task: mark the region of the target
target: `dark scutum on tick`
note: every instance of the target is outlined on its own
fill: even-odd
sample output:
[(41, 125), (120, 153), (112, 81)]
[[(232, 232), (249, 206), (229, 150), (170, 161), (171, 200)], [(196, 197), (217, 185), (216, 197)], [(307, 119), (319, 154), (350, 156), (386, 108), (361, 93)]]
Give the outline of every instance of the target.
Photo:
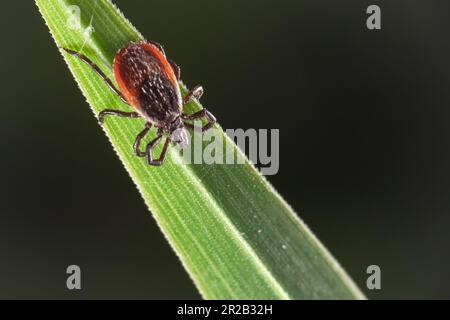
[[(172, 141), (183, 147), (187, 144), (186, 128), (195, 129), (194, 125), (187, 122), (204, 117), (209, 122), (201, 128), (203, 132), (210, 129), (214, 124), (216, 119), (209, 111), (205, 109), (190, 115), (183, 113), (183, 106), (193, 99), (200, 99), (203, 93), (202, 86), (196, 86), (182, 99), (178, 83), (180, 76), (180, 69), (174, 62), (167, 59), (161, 45), (150, 41), (143, 41), (128, 44), (119, 50), (114, 59), (114, 75), (120, 89), (115, 87), (113, 83), (88, 57), (74, 50), (62, 48), (66, 52), (79, 58), (93, 69), (122, 100), (133, 108), (135, 112), (127, 112), (111, 109), (106, 109), (99, 113), (99, 120), (102, 124), (106, 115), (135, 118), (142, 117), (146, 119), (146, 127), (137, 135), (134, 145), (134, 153), (140, 157), (146, 157), (148, 164), (158, 166), (164, 162), (168, 147)], [(140, 146), (142, 140), (150, 130), (153, 125), (157, 128), (157, 137), (147, 144), (145, 151), (141, 151)], [(163, 135), (167, 135), (161, 154), (158, 159), (153, 159), (152, 149), (162, 141)]]

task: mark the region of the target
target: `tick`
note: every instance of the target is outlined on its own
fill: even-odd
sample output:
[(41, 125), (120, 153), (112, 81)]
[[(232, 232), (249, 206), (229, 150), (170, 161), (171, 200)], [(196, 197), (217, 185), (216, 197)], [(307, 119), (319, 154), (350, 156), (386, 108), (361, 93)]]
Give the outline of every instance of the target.
[[(134, 153), (139, 157), (146, 157), (148, 165), (159, 166), (164, 162), (169, 145), (173, 142), (184, 148), (188, 142), (186, 128), (195, 129), (194, 125), (189, 122), (203, 117), (209, 122), (201, 128), (202, 133), (209, 130), (217, 120), (208, 110), (204, 109), (189, 115), (183, 112), (184, 105), (194, 99), (199, 100), (203, 94), (203, 88), (199, 86), (194, 87), (183, 99), (178, 84), (180, 77), (180, 68), (172, 61), (168, 59), (161, 45), (152, 41), (143, 41), (134, 43), (130, 43), (121, 48), (115, 56), (113, 64), (114, 77), (118, 85), (119, 90), (95, 63), (82, 53), (66, 48), (61, 48), (66, 52), (77, 57), (92, 68), (106, 83), (112, 91), (116, 94), (127, 104), (133, 108), (134, 112), (128, 112), (112, 109), (106, 109), (100, 112), (98, 118), (102, 125), (106, 116), (112, 115), (121, 117), (136, 118), (143, 118), (147, 121), (144, 128), (137, 136), (134, 143)], [(148, 133), (152, 126), (157, 127), (157, 136), (147, 144), (144, 152), (140, 148), (141, 142)], [(152, 151), (160, 142), (165, 135), (167, 137), (158, 160), (153, 158)]]

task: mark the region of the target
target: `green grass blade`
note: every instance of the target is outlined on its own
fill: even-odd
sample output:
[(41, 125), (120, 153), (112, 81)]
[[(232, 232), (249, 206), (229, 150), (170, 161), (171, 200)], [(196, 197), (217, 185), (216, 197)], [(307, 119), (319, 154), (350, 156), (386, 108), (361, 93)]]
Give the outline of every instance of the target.
[[(149, 167), (144, 159), (135, 157), (132, 148), (135, 136), (143, 127), (143, 119), (116, 119), (112, 117), (107, 119), (104, 129), (114, 149), (133, 180), (160, 227), (204, 298), (217, 299), (362, 299), (363, 295), (334, 259), (269, 184), (254, 168), (217, 124), (214, 130), (218, 130), (225, 145), (229, 147), (236, 156), (245, 161), (244, 165), (180, 165), (173, 162), (181, 157), (179, 151), (172, 147), (166, 162), (162, 167)], [(35, 0), (57, 45), (78, 50), (82, 48), (84, 53), (93, 59), (108, 76), (113, 77), (111, 68), (114, 56), (118, 49), (128, 42), (142, 39), (141, 35), (108, 0)], [(116, 108), (130, 111), (88, 67), (73, 57), (63, 54), (64, 58), (93, 111), (96, 115), (104, 108)], [(74, 5), (79, 6), (81, 15), (80, 28), (74, 29), (73, 19)], [(191, 103), (186, 108), (189, 113), (202, 108), (198, 103)], [(95, 31), (87, 36), (84, 30), (91, 25)]]

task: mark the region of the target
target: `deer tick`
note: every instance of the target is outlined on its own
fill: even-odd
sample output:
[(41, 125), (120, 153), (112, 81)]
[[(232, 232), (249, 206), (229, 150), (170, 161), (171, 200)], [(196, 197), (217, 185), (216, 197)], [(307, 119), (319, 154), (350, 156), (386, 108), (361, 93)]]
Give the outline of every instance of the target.
[[(148, 165), (159, 166), (164, 162), (171, 141), (184, 148), (188, 142), (186, 128), (195, 129), (194, 125), (189, 122), (203, 117), (209, 122), (201, 128), (202, 132), (209, 130), (217, 120), (208, 110), (204, 109), (189, 115), (183, 112), (183, 106), (194, 99), (199, 100), (203, 93), (203, 88), (199, 86), (194, 87), (183, 99), (179, 88), (180, 68), (172, 61), (167, 59), (163, 47), (154, 41), (141, 41), (127, 44), (119, 50), (114, 59), (113, 66), (115, 79), (119, 87), (119, 90), (98, 66), (82, 53), (66, 48), (61, 48), (66, 52), (77, 57), (92, 68), (106, 83), (112, 91), (118, 95), (124, 102), (133, 108), (134, 112), (128, 112), (111, 109), (105, 109), (99, 113), (99, 123), (103, 123), (105, 116), (112, 115), (122, 117), (136, 118), (143, 117), (146, 121), (145, 127), (137, 136), (134, 143), (134, 151), (137, 157), (146, 157)], [(142, 140), (153, 126), (157, 128), (157, 136), (147, 144), (145, 151), (142, 151), (140, 147)], [(161, 153), (158, 159), (153, 158), (152, 151), (165, 135), (167, 136)]]

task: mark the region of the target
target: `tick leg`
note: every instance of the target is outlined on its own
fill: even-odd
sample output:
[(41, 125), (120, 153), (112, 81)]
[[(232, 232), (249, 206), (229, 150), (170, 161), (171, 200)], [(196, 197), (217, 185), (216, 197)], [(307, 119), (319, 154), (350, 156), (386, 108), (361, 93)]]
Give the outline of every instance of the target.
[(160, 155), (159, 159), (154, 160), (152, 156), (152, 150), (160, 141), (162, 137), (162, 134), (159, 134), (156, 138), (147, 145), (146, 155), (148, 164), (154, 166), (158, 166), (162, 165), (165, 159), (167, 153), (168, 147), (171, 141), (170, 138), (167, 138), (163, 147), (163, 149)]
[(151, 127), (151, 123), (147, 123), (144, 129), (138, 134), (134, 143), (134, 151), (137, 157), (144, 157), (146, 156), (146, 152), (142, 152), (140, 149), (140, 145), (142, 140), (147, 134), (149, 131)]
[[(182, 116), (184, 121), (189, 120), (195, 120), (204, 117), (208, 120), (208, 123), (202, 127), (202, 132), (204, 132), (208, 130), (216, 123), (216, 119), (207, 109), (203, 108), (203, 109), (191, 115), (189, 115), (183, 114)], [(195, 129), (195, 126), (191, 124), (185, 123), (184, 124), (186, 127), (191, 129)]]
[(73, 50), (66, 48), (62, 47), (63, 50), (72, 55), (77, 57), (92, 68), (106, 83), (112, 91), (118, 95), (122, 100), (124, 103), (129, 104), (128, 102), (119, 90), (115, 87), (113, 83), (97, 65), (93, 62), (86, 56), (85, 55)]
[(201, 86), (196, 86), (190, 91), (188, 93), (185, 97), (183, 101), (183, 105), (184, 104), (188, 103), (194, 99), (199, 100), (203, 94), (204, 92), (203, 87)]
[(152, 44), (158, 48), (161, 53), (165, 56), (166, 56), (163, 46), (157, 42), (150, 40), (148, 40), (146, 41)]
[(169, 62), (175, 75), (178, 81), (179, 80), (180, 80), (181, 73), (181, 69), (180, 68), (174, 61), (170, 60), (169, 61)]
[(99, 113), (98, 119), (101, 125), (102, 123), (103, 125), (105, 116), (110, 115), (112, 115), (122, 117), (135, 118), (139, 118), (140, 116), (140, 114), (136, 112), (126, 112), (118, 110), (110, 109), (105, 109)]

